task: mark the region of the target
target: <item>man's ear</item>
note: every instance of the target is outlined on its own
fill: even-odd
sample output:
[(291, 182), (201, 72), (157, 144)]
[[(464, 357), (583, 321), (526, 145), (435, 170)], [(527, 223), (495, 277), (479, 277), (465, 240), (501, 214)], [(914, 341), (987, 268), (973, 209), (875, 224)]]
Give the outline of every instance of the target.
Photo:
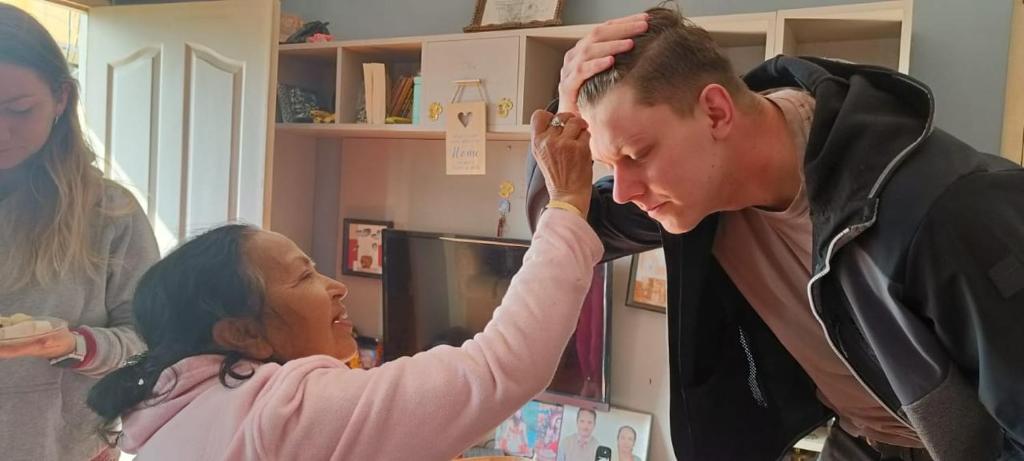
[(217, 321), (213, 328), (213, 340), (219, 346), (227, 350), (239, 352), (246, 357), (259, 360), (265, 360), (271, 358), (274, 352), (273, 347), (265, 337), (260, 326), (254, 319), (242, 318), (227, 318)]
[(697, 109), (703, 111), (710, 123), (712, 136), (717, 140), (725, 139), (731, 131), (736, 110), (732, 98), (727, 89), (718, 84), (709, 84), (703, 90), (698, 98), (697, 105)]

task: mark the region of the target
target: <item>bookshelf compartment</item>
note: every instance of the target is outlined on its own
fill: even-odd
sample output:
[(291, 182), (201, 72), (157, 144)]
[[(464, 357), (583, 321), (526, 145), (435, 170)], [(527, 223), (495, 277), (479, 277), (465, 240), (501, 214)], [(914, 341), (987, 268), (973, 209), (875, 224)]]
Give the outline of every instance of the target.
[[(313, 92), (316, 96), (318, 106), (334, 113), (337, 119), (337, 73), (338, 51), (337, 47), (323, 46), (312, 46), (304, 45), (282, 45), (279, 54), (278, 77), (278, 83), (299, 87)], [(278, 107), (280, 112), (281, 102), (279, 98)]]
[[(365, 105), (364, 80), (364, 63), (384, 63), (389, 90), (387, 96), (391, 95), (390, 87), (403, 76), (414, 76), (420, 73), (423, 44), (419, 41), (409, 41), (407, 42), (389, 42), (345, 45), (341, 49), (339, 72), (339, 123), (357, 123), (359, 110)], [(385, 106), (389, 105), (386, 97)]]

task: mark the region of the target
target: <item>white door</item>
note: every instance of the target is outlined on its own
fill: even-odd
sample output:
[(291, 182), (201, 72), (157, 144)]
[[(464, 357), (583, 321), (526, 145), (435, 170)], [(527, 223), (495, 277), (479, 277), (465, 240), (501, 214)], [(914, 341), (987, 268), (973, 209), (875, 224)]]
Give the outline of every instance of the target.
[(279, 6), (278, 0), (226, 0), (220, 1), (92, 8), (88, 14), (87, 50), (84, 77), (86, 124), (106, 174), (131, 188), (151, 219), (162, 252), (166, 252), (184, 238), (226, 222), (243, 222), (259, 225), (263, 222), (266, 159), (269, 153), (275, 84)]

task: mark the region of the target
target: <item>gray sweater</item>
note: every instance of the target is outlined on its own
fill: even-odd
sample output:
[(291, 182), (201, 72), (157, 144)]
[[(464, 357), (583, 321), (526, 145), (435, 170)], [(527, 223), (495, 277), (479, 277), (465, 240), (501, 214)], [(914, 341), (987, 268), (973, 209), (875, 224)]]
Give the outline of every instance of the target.
[[(104, 200), (116, 208), (127, 208), (130, 212), (109, 218), (95, 237), (98, 253), (108, 256), (109, 262), (102, 268), (105, 278), (95, 280), (84, 274), (65, 278), (48, 287), (27, 286), (10, 293), (0, 292), (0, 314), (9, 315), (19, 312), (56, 317), (66, 320), (70, 327), (87, 327), (96, 339), (95, 357), (86, 367), (75, 370), (53, 367), (46, 360), (30, 358), (0, 359), (0, 459), (8, 461), (87, 460), (102, 450), (104, 441), (97, 434), (99, 420), (87, 407), (85, 402), (88, 391), (98, 378), (119, 367), (127, 358), (143, 350), (143, 344), (134, 331), (131, 303), (132, 294), (139, 276), (160, 257), (153, 232), (145, 214), (127, 190), (109, 183), (105, 188)], [(0, 263), (10, 264), (11, 240), (0, 232)], [(0, 200), (0, 221), (10, 218), (10, 200)]]

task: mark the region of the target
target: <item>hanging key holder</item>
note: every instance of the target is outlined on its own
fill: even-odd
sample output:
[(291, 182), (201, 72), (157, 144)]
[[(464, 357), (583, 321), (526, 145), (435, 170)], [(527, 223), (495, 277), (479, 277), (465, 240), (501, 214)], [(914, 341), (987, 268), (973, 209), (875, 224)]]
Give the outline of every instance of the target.
[(509, 181), (504, 181), (499, 188), (499, 195), (500, 197), (498, 209), (499, 216), (496, 236), (500, 238), (504, 237), (505, 232), (507, 225), (507, 217), (511, 210), (510, 198), (515, 190), (514, 185)]

